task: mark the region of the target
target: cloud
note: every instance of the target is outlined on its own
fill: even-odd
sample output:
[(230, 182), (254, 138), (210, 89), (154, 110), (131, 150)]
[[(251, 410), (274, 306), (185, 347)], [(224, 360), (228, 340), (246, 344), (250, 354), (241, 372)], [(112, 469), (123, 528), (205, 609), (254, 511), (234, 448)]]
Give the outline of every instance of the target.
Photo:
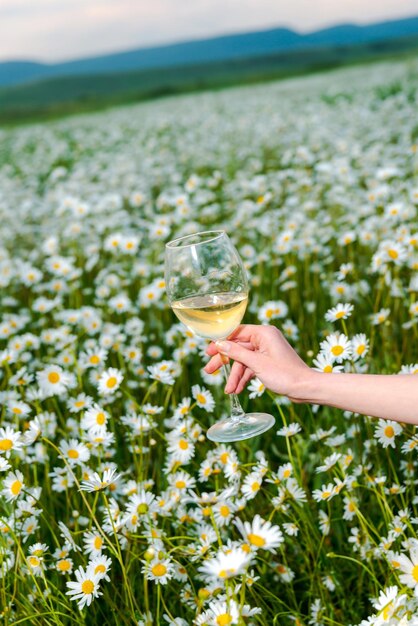
[(342, 22), (363, 23), (412, 15), (417, 12), (416, 0), (375, 0), (366, 4), (362, 0), (294, 0), (290, 3), (286, 0), (193, 0), (113, 0), (1, 0), (0, 9), (1, 58), (27, 58), (54, 61), (93, 55), (120, 50), (229, 33), (275, 27), (281, 25), (304, 31)]

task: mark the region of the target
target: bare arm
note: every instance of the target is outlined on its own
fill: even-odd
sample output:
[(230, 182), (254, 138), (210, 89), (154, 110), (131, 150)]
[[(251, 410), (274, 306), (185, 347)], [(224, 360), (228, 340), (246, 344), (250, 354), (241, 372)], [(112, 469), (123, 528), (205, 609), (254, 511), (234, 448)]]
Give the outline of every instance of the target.
[(418, 376), (414, 374), (398, 375), (376, 375), (343, 373), (325, 374), (318, 372), (313, 372), (314, 376), (306, 382), (304, 391), (305, 401), (317, 404), (322, 404), (367, 415), (413, 424), (418, 424)]
[(206, 352), (212, 357), (205, 368), (208, 373), (213, 372), (221, 366), (221, 355), (226, 355), (235, 361), (225, 389), (227, 393), (240, 393), (251, 378), (256, 376), (272, 391), (287, 396), (295, 402), (304, 402), (326, 405), (366, 415), (414, 424), (418, 424), (418, 375), (413, 374), (399, 375), (378, 375), (339, 373), (324, 373), (315, 371), (308, 367), (292, 348), (277, 328), (269, 326), (242, 325), (230, 336), (228, 341), (211, 343)]

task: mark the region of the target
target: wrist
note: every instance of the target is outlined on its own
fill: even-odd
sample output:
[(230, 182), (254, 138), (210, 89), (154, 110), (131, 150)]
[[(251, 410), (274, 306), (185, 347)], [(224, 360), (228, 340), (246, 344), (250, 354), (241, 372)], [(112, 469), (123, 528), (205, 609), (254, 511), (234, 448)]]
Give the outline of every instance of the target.
[(324, 374), (308, 367), (307, 368), (303, 376), (298, 377), (295, 383), (294, 388), (289, 396), (295, 401), (315, 404), (324, 403), (324, 393), (323, 389), (324, 385), (328, 380), (330, 374)]

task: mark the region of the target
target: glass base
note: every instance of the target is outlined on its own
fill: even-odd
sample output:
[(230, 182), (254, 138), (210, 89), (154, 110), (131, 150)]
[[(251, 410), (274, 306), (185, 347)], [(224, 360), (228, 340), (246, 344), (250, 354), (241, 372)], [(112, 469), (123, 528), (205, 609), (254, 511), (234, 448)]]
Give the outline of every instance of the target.
[(214, 424), (209, 428), (206, 434), (209, 440), (219, 442), (230, 442), (242, 440), (256, 436), (270, 429), (275, 424), (275, 419), (272, 415), (264, 413), (247, 413), (237, 418), (233, 417), (229, 417)]

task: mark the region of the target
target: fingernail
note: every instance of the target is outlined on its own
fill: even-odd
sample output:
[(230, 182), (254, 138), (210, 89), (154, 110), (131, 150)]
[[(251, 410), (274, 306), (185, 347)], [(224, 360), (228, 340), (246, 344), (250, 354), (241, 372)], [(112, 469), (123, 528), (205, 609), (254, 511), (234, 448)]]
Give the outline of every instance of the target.
[(228, 342), (222, 341), (216, 341), (215, 343), (219, 351), (223, 353), (228, 353), (230, 350), (230, 346)]

